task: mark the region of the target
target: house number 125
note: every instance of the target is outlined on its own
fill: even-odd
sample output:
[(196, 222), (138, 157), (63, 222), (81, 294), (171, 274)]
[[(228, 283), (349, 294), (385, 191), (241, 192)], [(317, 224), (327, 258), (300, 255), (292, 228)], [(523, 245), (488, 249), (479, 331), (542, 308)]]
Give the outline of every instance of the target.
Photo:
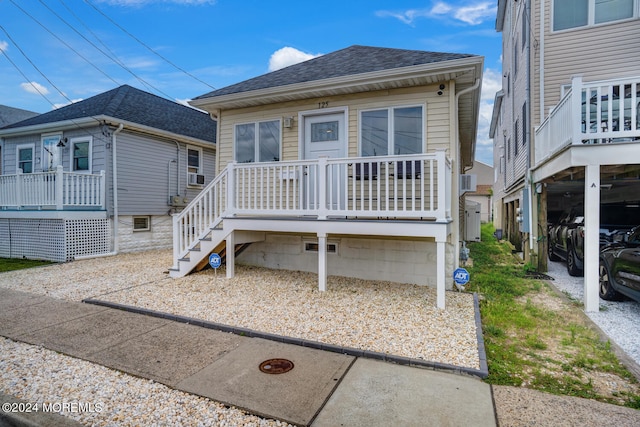
[(319, 102), (318, 105), (319, 108), (327, 108), (329, 106), (329, 102), (327, 101), (321, 101), (323, 102)]

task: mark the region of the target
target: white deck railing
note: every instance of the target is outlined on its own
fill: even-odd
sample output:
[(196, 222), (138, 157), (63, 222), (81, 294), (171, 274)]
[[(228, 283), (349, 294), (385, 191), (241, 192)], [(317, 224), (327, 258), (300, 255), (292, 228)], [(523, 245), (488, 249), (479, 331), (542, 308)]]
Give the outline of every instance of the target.
[(60, 165), (55, 171), (36, 173), (23, 173), (20, 169), (16, 175), (0, 175), (0, 207), (14, 209), (53, 209), (57, 210), (90, 208), (101, 210), (105, 209), (105, 175), (103, 170), (98, 174), (91, 174), (71, 172), (65, 172)]
[(634, 78), (583, 83), (581, 77), (574, 77), (569, 91), (551, 111), (548, 116), (536, 130), (534, 157), (536, 166), (570, 144), (590, 144), (640, 141), (640, 77)]
[(231, 163), (179, 214), (174, 217), (174, 258), (178, 259), (184, 256), (193, 245), (226, 217), (250, 216), (255, 217), (289, 216), (315, 217), (320, 220), (332, 218), (361, 218), (424, 219), (446, 222), (451, 218), (451, 163), (442, 150), (433, 154), (348, 158), (322, 158), (315, 160), (308, 160), (242, 164)]

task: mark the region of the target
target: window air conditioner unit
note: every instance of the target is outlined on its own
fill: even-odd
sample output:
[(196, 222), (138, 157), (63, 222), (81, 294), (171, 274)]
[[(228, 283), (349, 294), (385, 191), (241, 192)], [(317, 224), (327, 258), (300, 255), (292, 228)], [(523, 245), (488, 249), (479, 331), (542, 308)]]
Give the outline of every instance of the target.
[(460, 194), (467, 192), (475, 192), (477, 188), (477, 175), (473, 174), (460, 174)]
[(204, 185), (205, 181), (205, 177), (203, 174), (189, 173), (188, 174), (188, 184), (191, 185)]

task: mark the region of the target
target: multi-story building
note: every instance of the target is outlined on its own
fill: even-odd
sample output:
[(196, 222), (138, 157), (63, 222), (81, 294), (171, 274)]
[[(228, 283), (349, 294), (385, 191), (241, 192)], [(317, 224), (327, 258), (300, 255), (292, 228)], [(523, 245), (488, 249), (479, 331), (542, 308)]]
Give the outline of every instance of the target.
[(503, 86), (496, 96), (490, 134), (494, 141), (494, 164), (496, 168), (494, 191), (495, 226), (502, 230), (503, 236), (524, 252), (525, 258), (542, 270), (546, 269), (547, 227), (557, 214), (568, 209), (580, 209), (585, 217), (585, 305), (588, 310), (597, 310), (599, 205), (639, 199), (637, 189), (640, 166), (640, 105), (640, 0), (499, 0), (496, 27), (502, 34)]

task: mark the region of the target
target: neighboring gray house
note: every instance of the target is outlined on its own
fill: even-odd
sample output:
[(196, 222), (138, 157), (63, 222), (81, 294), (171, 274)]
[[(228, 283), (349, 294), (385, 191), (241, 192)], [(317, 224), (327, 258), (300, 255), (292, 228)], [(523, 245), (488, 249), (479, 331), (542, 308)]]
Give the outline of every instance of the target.
[(65, 261), (81, 257), (172, 246), (172, 214), (182, 209), (215, 176), (215, 146), (216, 122), (207, 114), (128, 86), (124, 85), (91, 98), (0, 128), (1, 165), (0, 186), (0, 256)]
[[(0, 128), (4, 127), (11, 124), (33, 117), (39, 114), (35, 112), (30, 111), (7, 106), (3, 105), (0, 105)], [(0, 160), (2, 157), (2, 148), (0, 144)], [(2, 172), (2, 165), (0, 161), (0, 175)]]

